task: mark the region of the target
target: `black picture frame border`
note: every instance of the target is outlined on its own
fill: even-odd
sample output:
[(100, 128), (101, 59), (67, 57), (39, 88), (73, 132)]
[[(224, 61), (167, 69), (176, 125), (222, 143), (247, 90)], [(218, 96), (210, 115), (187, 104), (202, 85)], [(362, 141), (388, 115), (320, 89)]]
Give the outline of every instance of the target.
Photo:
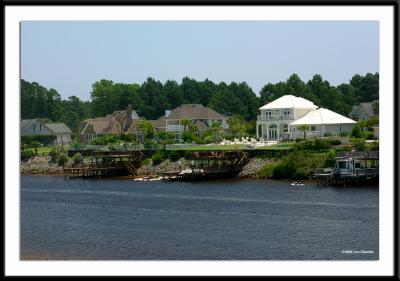
[[(399, 0), (353, 0), (349, 1), (343, 0), (330, 0), (326, 1), (316, 0), (308, 0), (304, 1), (298, 0), (252, 0), (248, 1), (240, 0), (218, 0), (214, 1), (210, 0), (146, 0), (117, 0), (113, 1), (107, 0), (63, 0), (59, 1), (49, 0), (2, 0), (3, 12), (3, 62), (5, 62), (5, 16), (7, 6), (33, 5), (46, 6), (58, 5), (73, 6), (117, 6), (121, 5), (138, 6), (157, 6), (161, 5), (178, 6), (196, 5), (205, 6), (215, 6), (219, 5), (230, 6), (252, 6), (256, 5), (269, 6), (359, 6), (392, 6), (394, 11), (394, 32), (393, 36), (394, 48), (394, 102), (393, 106), (394, 118), (394, 125), (393, 129), (394, 135), (394, 196), (393, 201), (394, 205), (394, 256), (393, 275), (389, 276), (286, 276), (264, 276), (273, 279), (292, 278), (297, 278), (318, 279), (322, 278), (333, 279), (345, 277), (351, 279), (373, 279), (377, 278), (387, 280), (400, 280), (399, 265), (399, 216), (400, 212), (399, 203), (399, 155), (399, 145), (400, 141), (399, 136), (399, 110), (400, 106), (399, 99), (399, 73), (398, 69), (399, 61)], [(3, 94), (1, 99), (3, 112), (2, 117), (2, 131), (1, 129), (3, 143), (2, 150), (2, 159), (3, 169), (2, 168), (3, 197), (3, 277), (14, 278), (14, 276), (5, 276), (5, 225), (5, 167), (6, 163), (5, 154), (6, 149), (5, 144), (5, 97), (6, 93), (5, 84), (5, 63), (3, 65)], [(91, 276), (72, 276), (36, 276), (34, 277), (48, 278), (59, 277), (57, 278), (74, 277), (92, 277)], [(184, 276), (168, 276), (168, 278), (188, 278)], [(94, 278), (107, 278), (112, 276), (97, 276)], [(112, 277), (125, 278), (130, 276), (114, 276)], [(259, 278), (263, 276), (246, 276), (246, 277)], [(220, 277), (237, 278), (233, 276), (218, 276)], [(155, 276), (139, 276), (142, 277), (150, 278)], [(198, 277), (209, 277), (207, 276), (195, 276)]]

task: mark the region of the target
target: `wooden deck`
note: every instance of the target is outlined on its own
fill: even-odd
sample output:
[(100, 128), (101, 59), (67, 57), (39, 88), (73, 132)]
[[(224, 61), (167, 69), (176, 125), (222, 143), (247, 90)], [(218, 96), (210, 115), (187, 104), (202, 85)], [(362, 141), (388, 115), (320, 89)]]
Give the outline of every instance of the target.
[(92, 160), (89, 163), (67, 166), (63, 169), (65, 178), (79, 178), (123, 176), (129, 175), (134, 176), (136, 173), (136, 169), (139, 168), (144, 156), (140, 151), (92, 151), (90, 155)]

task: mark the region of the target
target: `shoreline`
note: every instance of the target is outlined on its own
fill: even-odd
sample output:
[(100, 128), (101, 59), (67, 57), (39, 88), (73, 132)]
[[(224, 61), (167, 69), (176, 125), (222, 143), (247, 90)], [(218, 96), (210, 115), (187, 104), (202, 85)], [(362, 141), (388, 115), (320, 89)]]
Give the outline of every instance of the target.
[[(123, 178), (130, 179), (161, 176), (163, 172), (173, 171), (177, 171), (181, 168), (184, 169), (190, 168), (190, 161), (181, 158), (179, 161), (171, 161), (167, 159), (157, 165), (153, 165), (151, 159), (143, 163), (137, 170), (137, 175), (133, 176), (129, 175), (117, 177), (112, 177), (123, 179)], [(21, 162), (20, 167), (20, 176), (28, 176), (32, 175), (37, 176), (64, 176), (63, 168), (55, 163), (51, 162), (49, 157), (40, 156), (29, 159), (27, 162)], [(245, 165), (243, 167), (237, 178), (262, 178), (257, 176), (257, 171), (266, 164), (271, 162), (272, 160), (261, 159), (257, 158), (251, 158), (249, 162)], [(180, 168), (179, 162), (183, 164)], [(71, 162), (66, 165), (72, 164)]]

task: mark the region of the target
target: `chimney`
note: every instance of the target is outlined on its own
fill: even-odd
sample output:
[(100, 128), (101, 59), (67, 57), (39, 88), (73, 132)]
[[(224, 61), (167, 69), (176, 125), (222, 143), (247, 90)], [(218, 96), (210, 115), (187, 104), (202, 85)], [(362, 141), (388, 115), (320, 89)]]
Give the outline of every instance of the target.
[(126, 111), (126, 122), (125, 131), (127, 131), (131, 125), (132, 123), (132, 104), (129, 104)]
[(171, 115), (171, 110), (165, 110), (165, 116), (166, 118), (169, 117), (170, 113)]

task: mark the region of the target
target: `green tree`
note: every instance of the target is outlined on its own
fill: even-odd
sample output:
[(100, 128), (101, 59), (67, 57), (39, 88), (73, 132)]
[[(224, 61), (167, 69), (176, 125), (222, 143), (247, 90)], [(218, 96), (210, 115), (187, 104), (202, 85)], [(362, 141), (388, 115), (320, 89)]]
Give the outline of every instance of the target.
[(300, 131), (304, 133), (304, 139), (306, 139), (306, 132), (309, 128), (309, 126), (305, 124), (301, 125), (297, 128), (300, 130)]
[(142, 132), (144, 134), (144, 138), (147, 140), (153, 140), (155, 135), (155, 131), (153, 126), (150, 121), (144, 119), (140, 119), (138, 125), (138, 131)]

